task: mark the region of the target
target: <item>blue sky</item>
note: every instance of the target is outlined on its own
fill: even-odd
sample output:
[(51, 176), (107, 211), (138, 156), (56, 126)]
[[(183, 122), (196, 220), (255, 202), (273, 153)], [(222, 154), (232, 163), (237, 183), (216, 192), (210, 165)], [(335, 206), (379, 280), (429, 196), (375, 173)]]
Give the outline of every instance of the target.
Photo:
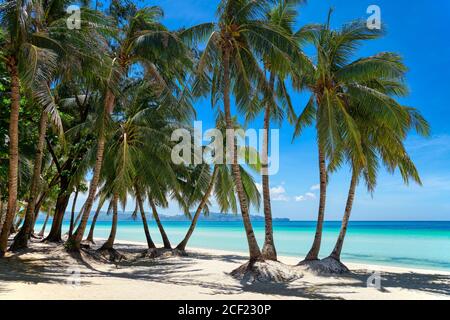
[[(447, 97), (450, 92), (450, 46), (448, 40), (450, 29), (450, 2), (446, 0), (427, 1), (423, 0), (309, 0), (307, 5), (300, 6), (298, 25), (324, 22), (329, 8), (334, 7), (332, 26), (337, 27), (356, 18), (368, 18), (366, 11), (369, 5), (376, 4), (381, 8), (382, 21), (388, 28), (388, 34), (382, 39), (368, 43), (358, 52), (357, 58), (383, 51), (393, 51), (402, 55), (409, 70), (407, 78), (411, 93), (402, 103), (418, 108), (430, 123), (432, 128), (432, 136), (427, 140), (411, 134), (406, 143), (408, 151), (418, 167), (424, 185), (420, 187), (415, 185), (404, 186), (398, 174), (390, 175), (384, 171), (380, 172), (376, 192), (370, 196), (362, 186), (358, 189), (352, 220), (450, 220), (450, 128), (448, 121), (450, 114)], [(318, 182), (317, 155), (314, 130), (310, 129), (292, 144), (291, 140), (293, 129), (286, 122), (280, 130), (280, 169), (278, 174), (271, 177), (273, 213), (275, 217), (287, 217), (294, 220), (315, 220), (317, 215), (318, 193), (316, 186)], [(156, 4), (162, 7), (165, 13), (164, 22), (172, 30), (214, 20), (217, 0), (160, 0), (142, 2), (146, 4)], [(345, 167), (330, 177), (326, 218), (330, 220), (339, 220), (343, 213), (349, 181), (349, 169)], [(207, 101), (197, 102), (198, 119), (204, 121), (203, 127), (213, 126), (213, 114)], [(294, 102), (298, 111), (304, 106), (305, 94), (294, 94)], [(177, 206), (171, 206), (164, 214), (178, 214)], [(263, 125), (260, 118), (250, 125), (256, 129)], [(131, 202), (126, 209), (133, 210)]]

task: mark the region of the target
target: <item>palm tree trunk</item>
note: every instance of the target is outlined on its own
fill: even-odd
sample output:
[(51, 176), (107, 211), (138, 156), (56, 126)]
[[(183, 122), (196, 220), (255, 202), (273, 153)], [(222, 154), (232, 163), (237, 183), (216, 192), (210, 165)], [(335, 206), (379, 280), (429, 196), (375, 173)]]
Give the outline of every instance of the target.
[(94, 232), (97, 220), (101, 209), (103, 205), (103, 201), (100, 200), (95, 213), (92, 221), (91, 224), (88, 236), (85, 240), (92, 243), (96, 243), (94, 241)]
[(78, 195), (79, 191), (77, 187), (76, 189), (72, 205), (71, 212), (70, 222), (69, 233), (69, 237), (72, 236), (73, 232), (74, 226), (76, 223), (75, 221), (74, 223), (75, 208)]
[(135, 186), (136, 196), (138, 203), (140, 211), (145, 234), (147, 243), (149, 249), (154, 249), (157, 247), (156, 246), (153, 241), (150, 234), (146, 217), (143, 205), (143, 201), (139, 190), (137, 186)]
[(4, 222), (4, 221), (6, 217), (6, 215), (4, 211), (5, 208), (4, 203), (1, 199), (0, 197), (0, 234), (3, 228)]
[(24, 223), (22, 227), (15, 237), (10, 250), (15, 251), (26, 248), (31, 235), (34, 218), (34, 211), (38, 194), (41, 173), (45, 139), (47, 129), (48, 117), (46, 110), (42, 110), (40, 118), (39, 130), (39, 134), (32, 177), (30, 189), (30, 194), (25, 215)]
[[(8, 238), (11, 235), (15, 234), (17, 231), (16, 223), (12, 223), (11, 226), (10, 230), (9, 231)], [(20, 218), (18, 219), (18, 223), (21, 223)]]
[(47, 213), (44, 223), (41, 230), (38, 235), (38, 236), (43, 237), (45, 232), (46, 227), (49, 217), (49, 213)]
[(193, 233), (200, 214), (205, 206), (210, 196), (213, 189), (214, 183), (218, 174), (218, 165), (215, 165), (214, 168), (213, 174), (212, 174), (210, 182), (206, 191), (202, 198), (202, 199), (195, 213), (190, 226), (183, 240), (177, 245), (176, 249), (183, 251), (184, 251), (189, 240)]
[(37, 199), (34, 210), (33, 215), (33, 219), (31, 231), (31, 234), (34, 234), (34, 230), (37, 219), (39, 215), (40, 209), (42, 202), (42, 201), (46, 195), (46, 191), (43, 191)]
[[(264, 122), (264, 132), (262, 149), (262, 177), (263, 199), (264, 206), (265, 228), (265, 240), (264, 245), (262, 250), (262, 254), (264, 259), (272, 260), (277, 261), (277, 255), (275, 247), (273, 234), (272, 215), (271, 209), (270, 188), (269, 178), (268, 171), (268, 155), (269, 135), (271, 106), (268, 102), (265, 109)], [(271, 73), (270, 78), (270, 86), (272, 93), (274, 89), (274, 83), (275, 79), (273, 73)]]
[[(96, 160), (93, 173), (93, 177), (90, 184), (88, 196), (85, 203), (83, 212), (80, 223), (74, 235), (70, 236), (68, 240), (67, 247), (72, 250), (80, 251), (81, 243), (88, 220), (93, 204), (99, 183), (100, 175), (101, 168), (102, 168), (104, 152), (105, 142), (106, 139), (104, 129), (101, 129), (99, 135), (97, 143), (97, 149)], [(108, 88), (105, 96), (104, 113), (105, 118), (104, 120), (106, 123), (106, 117), (112, 113), (114, 107), (115, 97), (113, 92)], [(104, 122), (103, 126), (106, 124)]]
[(164, 248), (166, 249), (170, 249), (172, 248), (168, 237), (161, 222), (158, 214), (157, 209), (151, 197), (149, 197), (149, 203), (152, 209), (153, 216), (160, 232), (163, 242)]
[[(249, 213), (248, 202), (243, 187), (239, 165), (237, 161), (237, 152), (234, 152), (234, 147), (227, 146), (227, 152), (233, 152), (234, 154), (232, 162), (232, 169), (235, 181), (236, 190), (238, 195), (242, 216), (247, 238), (249, 250), (249, 260), (252, 262), (262, 259), (262, 255), (254, 234), (253, 228), (250, 220)], [(230, 48), (223, 48), (223, 61), (224, 85), (223, 90), (224, 98), (223, 96), (226, 123), (226, 127), (228, 130), (228, 134), (232, 134), (234, 137), (227, 137), (227, 143), (232, 143), (236, 144), (235, 138), (233, 132), (229, 129), (234, 129), (231, 117), (230, 90)]]
[(67, 207), (69, 200), (70, 196), (69, 196), (63, 187), (57, 198), (51, 229), (48, 235), (45, 239), (45, 241), (54, 242), (62, 242), (62, 226), (64, 218), (65, 211)]
[(11, 104), (9, 130), (9, 157), (8, 180), (8, 201), (6, 217), (3, 229), (0, 235), (0, 257), (3, 257), (7, 249), (8, 241), (9, 231), (13, 223), (14, 216), (16, 211), (17, 194), (18, 186), (18, 167), (19, 161), (18, 128), (20, 101), (20, 87), (17, 61), (15, 57), (9, 57), (8, 62), (8, 69), (11, 79)]
[(355, 193), (356, 188), (358, 180), (358, 176), (354, 169), (353, 171), (349, 191), (347, 199), (345, 211), (339, 235), (337, 241), (333, 250), (330, 256), (331, 257), (339, 261), (340, 261), (341, 252), (343, 247), (344, 239), (346, 235), (348, 225), (352, 209)]
[(319, 204), (318, 217), (315, 236), (314, 241), (312, 247), (306, 257), (304, 261), (311, 261), (319, 259), (318, 255), (320, 250), (322, 234), (325, 208), (326, 200), (327, 176), (326, 166), (325, 159), (325, 154), (320, 142), (318, 142), (319, 156), (319, 161), (320, 183), (320, 197)]
[(112, 225), (111, 229), (110, 234), (107, 240), (102, 246), (100, 249), (101, 250), (109, 249), (113, 249), (113, 247), (116, 235), (117, 230), (118, 216), (118, 208), (117, 210), (118, 204), (118, 195), (116, 192), (113, 197), (113, 210)]

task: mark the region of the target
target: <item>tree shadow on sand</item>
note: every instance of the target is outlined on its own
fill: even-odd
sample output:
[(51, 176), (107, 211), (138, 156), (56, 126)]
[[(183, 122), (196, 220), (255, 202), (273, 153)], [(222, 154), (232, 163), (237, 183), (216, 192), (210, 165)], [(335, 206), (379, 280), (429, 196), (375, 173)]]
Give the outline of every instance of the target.
[[(390, 288), (398, 288), (422, 291), (435, 294), (450, 295), (450, 275), (446, 274), (431, 274), (407, 272), (398, 273), (390, 272), (380, 272), (381, 280), (381, 291), (389, 291)], [(347, 276), (358, 281), (354, 286), (367, 287), (367, 279), (373, 274), (365, 270), (354, 270), (351, 274)]]
[[(450, 275), (446, 274), (432, 274), (408, 272), (380, 272), (380, 288), (376, 289), (382, 292), (389, 293), (393, 288), (401, 289), (412, 290), (448, 296), (450, 295)], [(348, 275), (338, 275), (340, 276), (322, 274), (316, 276), (332, 279), (342, 279), (352, 281), (345, 284), (339, 281), (333, 282), (328, 282), (314, 285), (318, 288), (325, 287), (328, 289), (334, 287), (340, 287), (344, 286), (350, 288), (364, 288), (368, 287), (368, 281), (369, 277), (373, 276), (373, 273), (367, 270), (360, 269), (358, 270), (352, 270)]]
[[(15, 255), (0, 260), (0, 282), (63, 283), (67, 281), (68, 274), (67, 269), (79, 266), (81, 270), (81, 285), (90, 284), (89, 277), (99, 277), (146, 281), (181, 286), (196, 286), (200, 288), (208, 289), (205, 295), (237, 295), (248, 293), (273, 295), (283, 298), (328, 299), (341, 299), (346, 293), (352, 293), (352, 289), (366, 287), (368, 277), (372, 274), (365, 270), (356, 270), (346, 276), (336, 277), (337, 282), (331, 281), (312, 284), (300, 279), (287, 283), (254, 283), (250, 284), (230, 278), (221, 281), (207, 280), (212, 272), (199, 268), (198, 263), (203, 260), (214, 261), (221, 261), (230, 263), (230, 272), (236, 266), (246, 261), (246, 257), (229, 254), (210, 254), (202, 252), (189, 252), (188, 257), (164, 257), (152, 258), (142, 256), (145, 247), (137, 245), (116, 246), (117, 250), (126, 255), (127, 259), (116, 263), (99, 262), (92, 253), (96, 248), (85, 249), (79, 254), (68, 254), (61, 245), (51, 244), (42, 244)], [(383, 272), (381, 276), (382, 291), (388, 292), (392, 288), (401, 288), (422, 291), (437, 294), (450, 295), (450, 279), (448, 275), (437, 274), (395, 273)], [(347, 283), (342, 283), (342, 279), (351, 280)], [(37, 255), (27, 255), (32, 252)]]

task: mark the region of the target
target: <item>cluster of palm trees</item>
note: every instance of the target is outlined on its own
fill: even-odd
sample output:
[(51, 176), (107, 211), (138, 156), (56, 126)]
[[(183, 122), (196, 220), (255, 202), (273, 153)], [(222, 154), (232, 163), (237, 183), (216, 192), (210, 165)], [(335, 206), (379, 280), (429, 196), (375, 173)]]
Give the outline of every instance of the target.
[[(360, 44), (383, 36), (383, 31), (368, 29), (363, 21), (352, 22), (335, 31), (330, 25), (331, 11), (325, 24), (307, 25), (296, 30), (297, 9), (302, 0), (223, 0), (219, 2), (215, 21), (173, 31), (161, 24), (163, 13), (159, 7), (139, 8), (129, 0), (109, 1), (105, 10), (86, 2), (81, 8), (80, 29), (68, 29), (66, 9), (70, 0), (8, 0), (0, 5), (0, 93), (2, 100), (1, 125), (0, 176), (0, 257), (8, 250), (8, 239), (14, 235), (10, 249), (16, 251), (27, 247), (30, 237), (36, 237), (34, 226), (40, 212), (53, 217), (51, 228), (44, 241), (61, 242), (63, 220), (73, 193), (70, 227), (65, 245), (68, 250), (79, 251), (83, 243), (94, 242), (95, 223), (103, 205), (108, 203), (113, 222), (110, 236), (100, 249), (112, 252), (117, 228), (118, 209), (131, 197), (137, 205), (132, 217), (141, 217), (149, 249), (156, 249), (148, 228), (144, 206), (147, 201), (161, 234), (165, 249), (173, 248), (158, 215), (158, 207), (166, 207), (173, 200), (193, 220), (184, 240), (175, 248), (183, 252), (202, 212), (207, 213), (211, 197), (215, 198), (222, 212), (241, 212), (249, 248), (249, 267), (256, 261), (278, 260), (273, 234), (268, 165), (269, 128), (272, 122), (282, 123), (285, 119), (295, 127), (295, 139), (307, 125), (316, 127), (320, 178), (320, 199), (316, 232), (313, 244), (304, 262), (318, 261), (329, 176), (346, 163), (352, 168), (349, 193), (341, 230), (335, 248), (328, 259), (339, 262), (357, 185), (362, 178), (371, 192), (375, 189), (378, 167), (385, 166), (391, 173), (398, 169), (406, 183), (411, 179), (420, 184), (419, 175), (404, 146), (404, 141), (411, 128), (423, 135), (429, 134), (429, 126), (416, 109), (401, 104), (397, 99), (408, 94), (405, 82), (406, 68), (398, 54), (386, 52), (353, 61)], [(240, 127), (237, 116), (232, 114), (232, 99), (238, 112), (249, 121), (263, 113), (265, 134), (258, 164), (241, 165), (236, 151), (231, 164), (175, 164), (171, 161), (172, 131), (182, 128), (190, 130), (197, 99), (207, 96), (217, 115), (216, 127), (223, 131)], [(261, 199), (253, 177), (256, 173), (262, 176), (262, 198), (265, 221), (265, 241), (261, 250), (256, 240), (249, 212), (251, 207), (259, 207)], [(292, 91), (311, 94), (306, 107), (294, 106), (290, 97)], [(86, 190), (87, 198), (78, 217), (74, 211), (77, 195)], [(100, 204), (95, 212), (87, 238), (83, 240), (95, 200)], [(306, 44), (315, 47), (315, 56), (307, 56), (302, 49)], [(17, 233), (15, 227), (18, 218), (23, 220)]]

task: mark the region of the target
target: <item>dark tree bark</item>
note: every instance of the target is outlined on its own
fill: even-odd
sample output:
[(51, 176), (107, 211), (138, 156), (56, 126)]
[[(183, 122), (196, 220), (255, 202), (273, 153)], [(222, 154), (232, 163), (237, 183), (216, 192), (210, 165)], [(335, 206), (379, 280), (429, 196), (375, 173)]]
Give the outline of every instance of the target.
[(18, 64), (15, 56), (8, 57), (7, 66), (11, 80), (11, 104), (9, 130), (9, 157), (8, 180), (8, 200), (6, 217), (3, 228), (0, 234), (0, 257), (3, 257), (7, 249), (9, 233), (11, 228), (16, 211), (17, 200), (18, 180), (19, 150), (18, 141), (19, 137), (18, 126), (20, 102), (20, 87), (18, 69)]
[(38, 193), (44, 150), (45, 138), (47, 130), (48, 116), (44, 109), (42, 110), (40, 118), (39, 130), (39, 134), (33, 172), (30, 189), (30, 194), (25, 214), (24, 223), (22, 227), (15, 237), (12, 245), (10, 249), (11, 251), (15, 251), (23, 249), (27, 247), (29, 238), (30, 238), (32, 230), (34, 218), (34, 211)]
[(54, 242), (62, 242), (62, 227), (65, 211), (67, 207), (69, 201), (70, 195), (67, 194), (67, 188), (65, 189), (63, 188), (60, 192), (57, 198), (53, 220), (52, 224), (51, 229), (48, 235), (45, 239), (45, 241)]
[(3, 228), (4, 222), (4, 221), (6, 217), (6, 213), (4, 212), (5, 208), (4, 203), (1, 199), (1, 196), (0, 199), (0, 234)]
[(157, 209), (151, 197), (149, 197), (149, 203), (151, 207), (154, 219), (157, 224), (159, 230), (163, 241), (164, 248), (167, 249), (172, 249), (171, 244), (167, 235), (161, 222), (158, 214)]
[(198, 206), (196, 211), (191, 222), (191, 224), (183, 240), (177, 245), (176, 249), (183, 251), (185, 251), (188, 242), (193, 233), (197, 223), (199, 217), (209, 198), (213, 189), (214, 183), (216, 179), (218, 172), (218, 166), (216, 165), (215, 164), (213, 173), (210, 182), (206, 191), (202, 198), (201, 202)]

